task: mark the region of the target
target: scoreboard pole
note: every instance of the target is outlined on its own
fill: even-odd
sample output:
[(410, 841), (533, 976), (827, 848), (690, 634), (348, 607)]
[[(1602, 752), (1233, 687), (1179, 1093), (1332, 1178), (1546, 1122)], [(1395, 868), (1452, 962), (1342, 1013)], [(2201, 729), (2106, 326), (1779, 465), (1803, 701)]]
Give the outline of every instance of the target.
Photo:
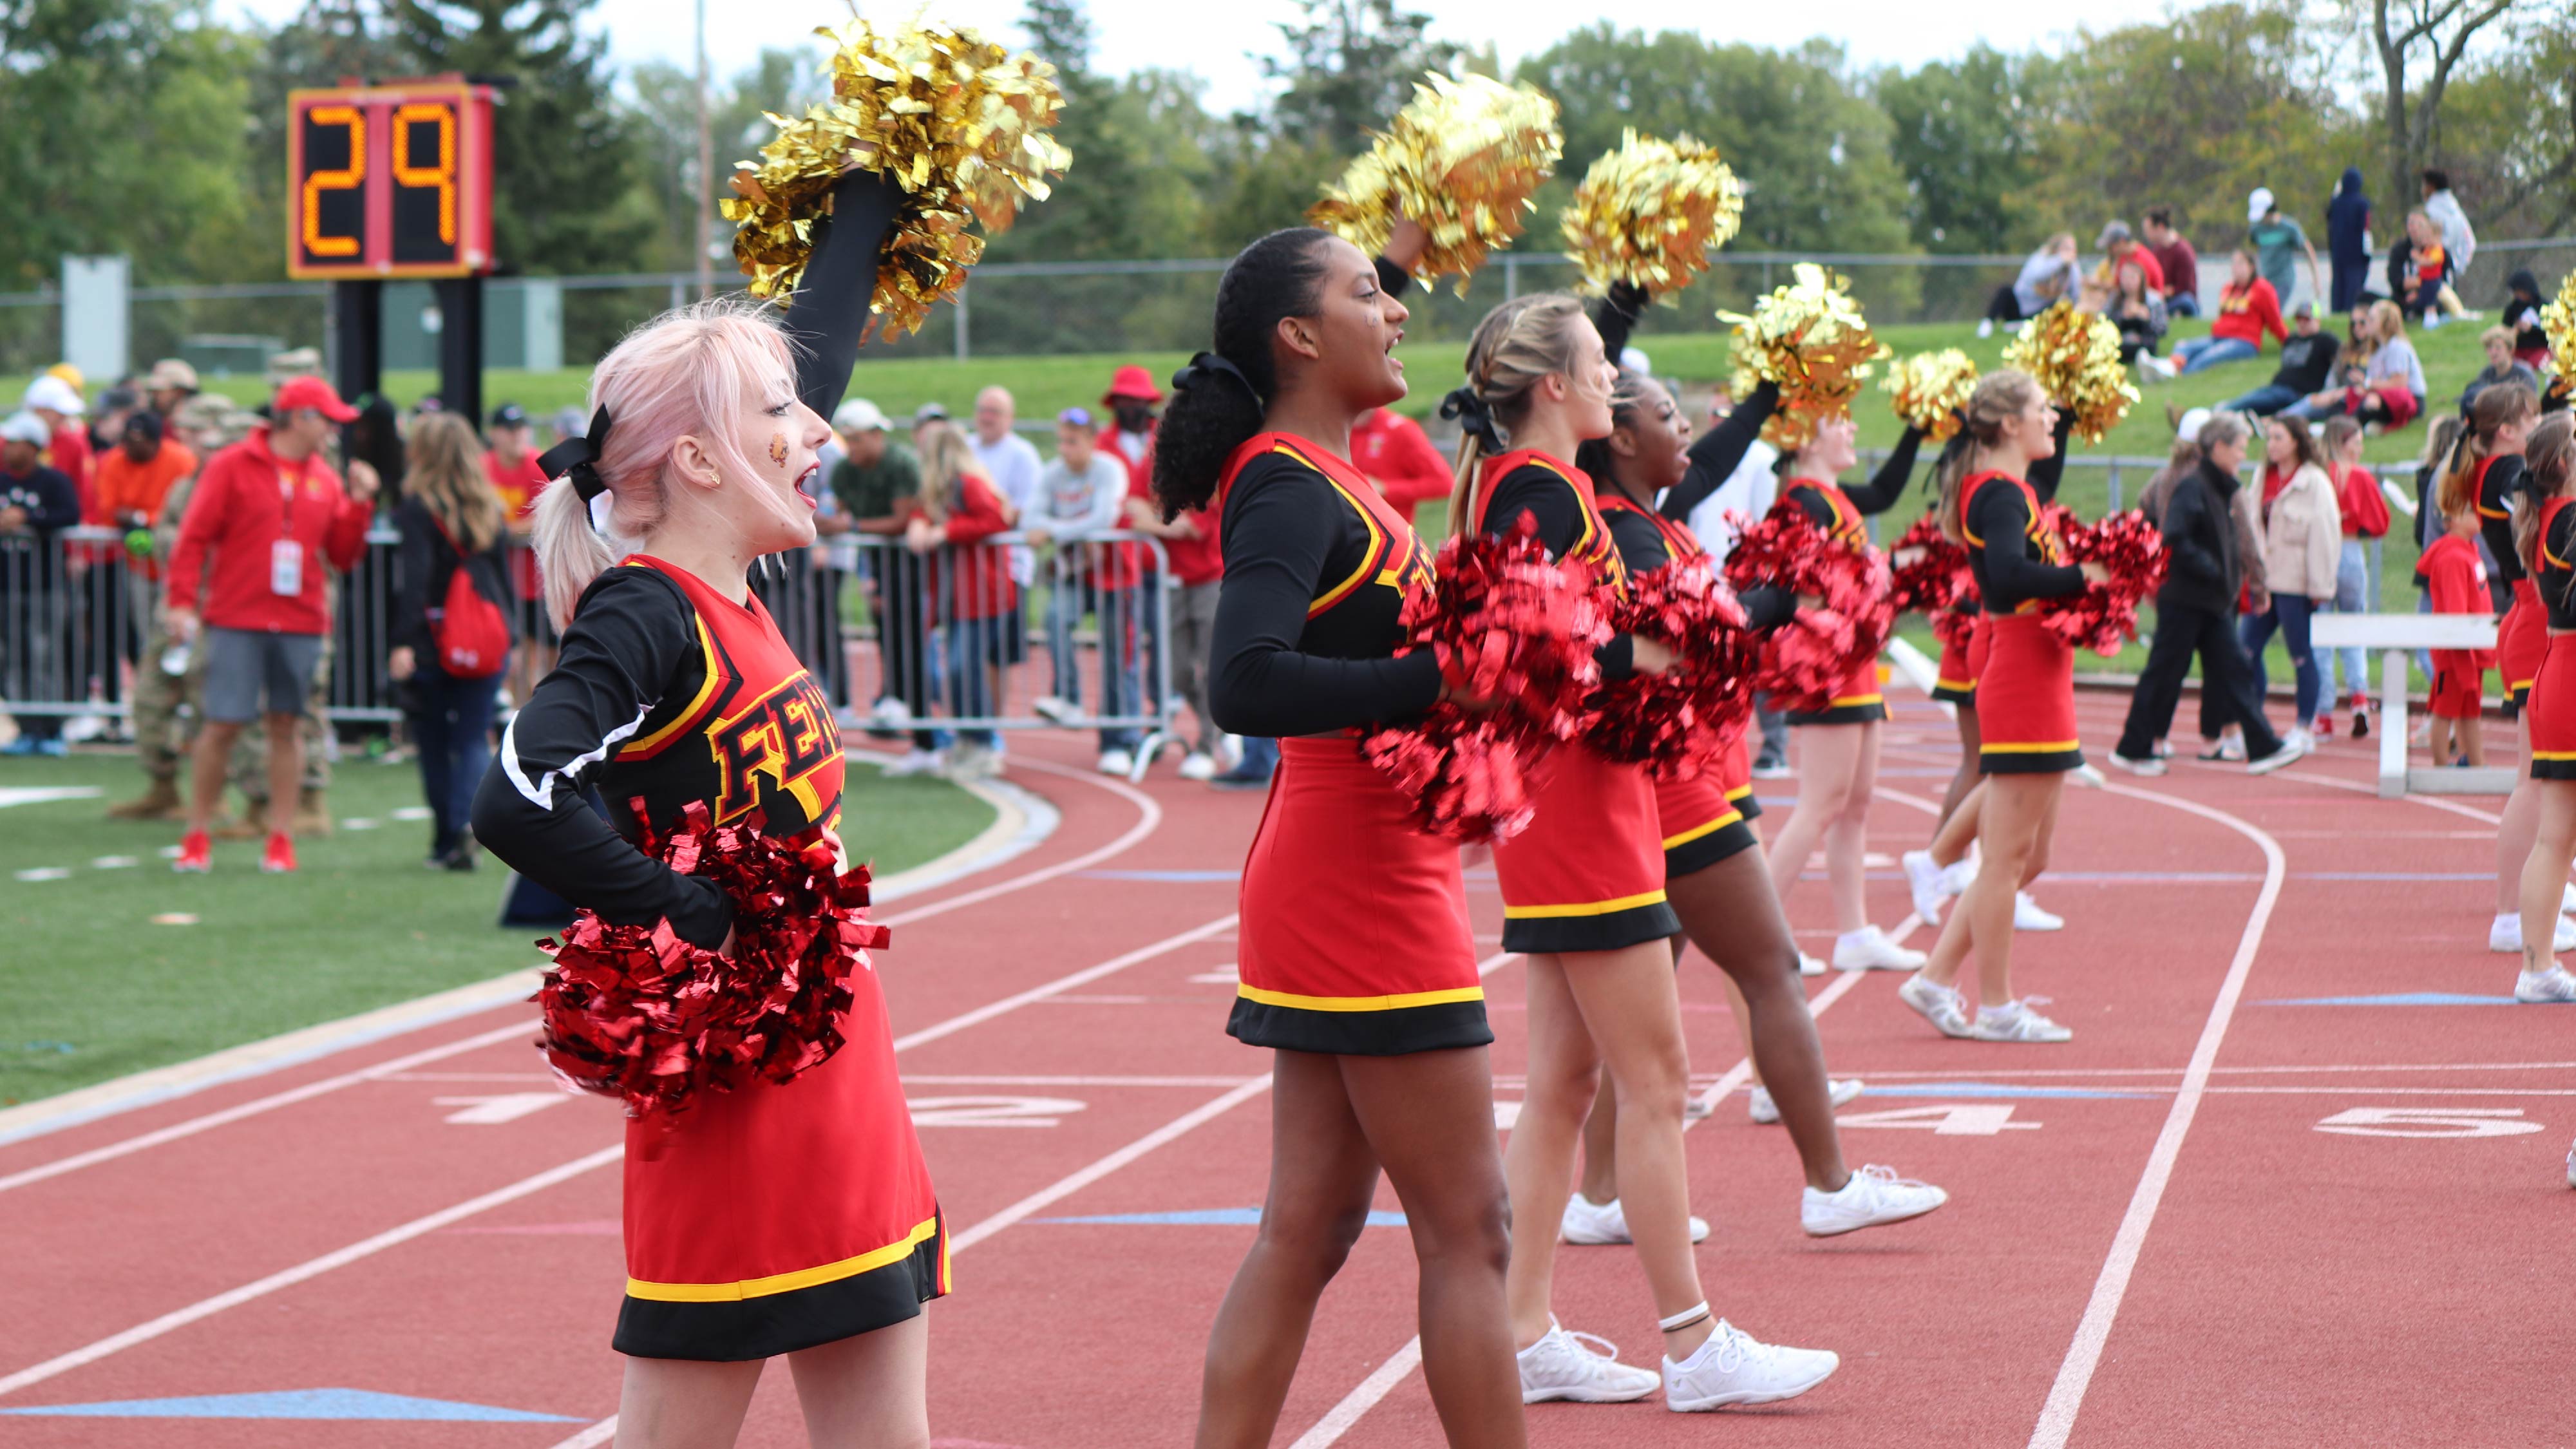
[(440, 397), (445, 410), (461, 415), (478, 430), (483, 426), (482, 371), (484, 328), (484, 278), (478, 274), (437, 280), (433, 285), (443, 324), (439, 335)]
[(334, 366), (336, 388), (344, 399), (353, 400), (381, 392), (382, 356), (382, 282), (368, 280), (342, 280), (331, 283), (335, 349)]

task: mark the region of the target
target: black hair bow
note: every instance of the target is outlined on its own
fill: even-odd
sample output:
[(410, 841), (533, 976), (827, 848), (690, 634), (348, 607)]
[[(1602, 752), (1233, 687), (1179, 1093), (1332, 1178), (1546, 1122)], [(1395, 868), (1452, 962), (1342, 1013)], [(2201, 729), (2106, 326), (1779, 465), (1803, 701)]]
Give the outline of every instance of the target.
[(1498, 454), (1506, 450), (1494, 420), (1490, 405), (1471, 387), (1461, 386), (1444, 397), (1439, 410), (1441, 418), (1459, 422), (1463, 432), (1476, 439), (1488, 454)]
[(1203, 351), (1195, 354), (1187, 365), (1173, 376), (1172, 383), (1175, 391), (1187, 390), (1212, 377), (1228, 378), (1259, 406), (1266, 405), (1259, 390), (1237, 364), (1218, 353)]
[(611, 415), (602, 406), (593, 413), (586, 436), (566, 438), (540, 456), (538, 461), (541, 470), (549, 480), (569, 478), (585, 504), (605, 492), (606, 484), (596, 470), (612, 425)]

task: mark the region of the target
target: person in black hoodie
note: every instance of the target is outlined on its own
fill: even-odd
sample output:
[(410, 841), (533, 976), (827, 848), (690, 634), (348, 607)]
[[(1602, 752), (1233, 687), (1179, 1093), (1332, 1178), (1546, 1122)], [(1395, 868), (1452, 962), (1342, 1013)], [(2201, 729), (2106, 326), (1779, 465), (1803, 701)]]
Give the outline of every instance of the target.
[(468, 421), (455, 413), (426, 414), (414, 424), (407, 450), (411, 488), (395, 512), (400, 541), (397, 596), (387, 672), (402, 685), (434, 832), (427, 865), (456, 871), (474, 868), (468, 825), (474, 796), (489, 762), (496, 691), (508, 657), (471, 661), (449, 658), (441, 648), (440, 625), (459, 567), (508, 629), (513, 595), (506, 570), (507, 512), (481, 463), (482, 445)]
[[(30, 412), (19, 412), (0, 422), (0, 540), (15, 535), (26, 542), (0, 550), (0, 600), (10, 621), (0, 645), (0, 693), (23, 698), (59, 697), (69, 683), (57, 676), (56, 654), (63, 631), (62, 550), (54, 545), (57, 531), (80, 523), (77, 487), (66, 474), (41, 462), (41, 453), (50, 444), (50, 429)], [(59, 715), (19, 714), (19, 734), (1, 753), (64, 755)]]
[(2507, 279), (2508, 297), (2501, 313), (2500, 324), (2514, 331), (2513, 358), (2537, 371), (2549, 367), (2552, 351), (2540, 318), (2543, 296), (2535, 276), (2529, 269), (2518, 269)]
[(2331, 291), (2332, 310), (2339, 315), (2349, 312), (2358, 303), (2366, 288), (2369, 258), (2368, 233), (2372, 205), (2363, 190), (2363, 176), (2359, 167), (2347, 167), (2327, 208), (2327, 224), (2333, 268)]
[(2320, 325), (2312, 302), (2302, 300), (2292, 311), (2290, 336), (2284, 341), (2278, 368), (2269, 383), (2217, 406), (2219, 411), (2258, 417), (2268, 417), (2329, 388), (2340, 352), (2340, 339)]
[(2220, 695), (2244, 733), (2250, 773), (2265, 774), (2287, 765), (2306, 752), (2277, 736), (2265, 718), (2248, 661), (2233, 642), (2234, 608), (2243, 576), (2231, 514), (2249, 430), (2241, 418), (2220, 412), (2203, 425), (2199, 438), (2203, 459), (2198, 468), (2178, 480), (2163, 508), (2162, 535), (2169, 557), (2169, 572), (2156, 600), (2157, 625), (2112, 762), (2142, 776), (2165, 774), (2166, 762), (2154, 755), (2155, 742), (2169, 732), (2191, 656), (2197, 651), (2204, 662), (2203, 689)]

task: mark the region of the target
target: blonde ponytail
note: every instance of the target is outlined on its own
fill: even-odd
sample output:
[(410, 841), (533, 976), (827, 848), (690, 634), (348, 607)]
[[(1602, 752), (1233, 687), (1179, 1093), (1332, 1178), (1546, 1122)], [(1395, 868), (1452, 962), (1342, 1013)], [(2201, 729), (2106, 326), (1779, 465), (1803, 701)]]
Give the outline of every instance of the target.
[(1984, 460), (1983, 453), (1998, 443), (2008, 420), (2026, 410), (2039, 395), (2039, 386), (2028, 373), (2005, 368), (1981, 377), (1965, 409), (1965, 426), (1949, 441), (1937, 462), (1934, 474), (1938, 489), (1937, 517), (1944, 536), (1953, 542), (1964, 542), (1964, 483)]
[(1461, 422), (1462, 436), (1454, 469), (1449, 519), (1451, 536), (1464, 537), (1475, 532), (1477, 474), (1485, 459), (1504, 450), (1509, 431), (1527, 418), (1534, 386), (1548, 375), (1565, 375), (1578, 386), (1591, 385), (1573, 377), (1577, 325), (1587, 322), (1581, 301), (1564, 293), (1536, 293), (1513, 299), (1491, 310), (1476, 328), (1466, 359), (1467, 383), (1444, 398), (1441, 415)]

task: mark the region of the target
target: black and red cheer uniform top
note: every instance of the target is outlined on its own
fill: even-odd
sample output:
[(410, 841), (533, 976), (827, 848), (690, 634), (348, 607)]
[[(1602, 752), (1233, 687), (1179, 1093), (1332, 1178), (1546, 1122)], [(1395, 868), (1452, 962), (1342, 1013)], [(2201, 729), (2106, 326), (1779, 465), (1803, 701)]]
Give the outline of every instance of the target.
[(1996, 470), (1971, 476), (1962, 486), (1961, 532), (1970, 549), (1969, 560), (1983, 612), (1991, 616), (2033, 613), (2041, 600), (2079, 592), (2085, 584), (2080, 569), (2064, 562), (2063, 544), (2042, 516), (2040, 497), (2029, 483)]

